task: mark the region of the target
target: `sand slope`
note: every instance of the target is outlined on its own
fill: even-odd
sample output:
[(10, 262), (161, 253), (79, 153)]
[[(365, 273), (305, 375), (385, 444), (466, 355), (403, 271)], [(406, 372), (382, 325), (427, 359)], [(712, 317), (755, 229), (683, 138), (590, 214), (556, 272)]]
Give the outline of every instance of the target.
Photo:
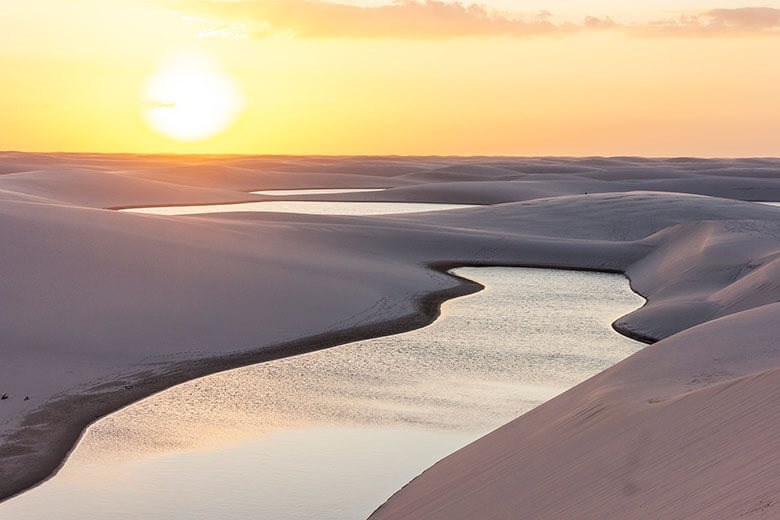
[(780, 414), (776, 404), (780, 396), (780, 359), (778, 315), (780, 304), (772, 304), (700, 325), (656, 344), (472, 444), (429, 469), (377, 511), (371, 518), (446, 518), (450, 519), (555, 518), (770, 518), (777, 515), (780, 438), (776, 435)]
[[(780, 184), (780, 161), (765, 159), (731, 161), (616, 159), (193, 157), (29, 154), (0, 153), (0, 294), (3, 311), (0, 315), (0, 392), (10, 396), (0, 402), (0, 496), (6, 497), (40, 481), (54, 470), (86, 424), (103, 414), (172, 384), (219, 370), (423, 325), (435, 318), (439, 301), (478, 288), (442, 272), (455, 265), (529, 265), (624, 272), (649, 303), (616, 323), (618, 330), (657, 344), (446, 459), (390, 500), (376, 518), (538, 518), (627, 516), (673, 518), (672, 510), (719, 517), (761, 509), (780, 482), (770, 450), (778, 448), (769, 436), (780, 420), (768, 404), (775, 395), (780, 264), (780, 209), (727, 198), (771, 198)], [(265, 188), (396, 187), (384, 192), (318, 196), (330, 200), (401, 200), (497, 204), (447, 212), (388, 217), (344, 217), (259, 213), (172, 217), (119, 213), (107, 207), (261, 200), (245, 192)], [(697, 507), (676, 505), (685, 490), (709, 484)], [(740, 446), (728, 438), (739, 433)]]

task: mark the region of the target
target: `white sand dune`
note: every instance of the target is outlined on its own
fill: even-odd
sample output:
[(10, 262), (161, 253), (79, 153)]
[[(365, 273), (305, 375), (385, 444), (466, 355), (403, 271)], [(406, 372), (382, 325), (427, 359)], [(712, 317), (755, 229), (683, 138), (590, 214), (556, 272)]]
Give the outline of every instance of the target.
[[(656, 344), (442, 461), (401, 491), (376, 513), (375, 518), (727, 518), (771, 512), (780, 487), (776, 433), (780, 418), (773, 404), (779, 383), (780, 209), (728, 198), (771, 198), (780, 185), (780, 160), (516, 159), (105, 156), (0, 153), (0, 291), (2, 295), (0, 392), (9, 396), (0, 402), (0, 496), (6, 497), (37, 483), (56, 468), (88, 422), (123, 405), (181, 381), (223, 369), (420, 326), (435, 318), (440, 301), (478, 288), (444, 273), (455, 265), (526, 265), (625, 272), (648, 304), (615, 323), (620, 331)], [(371, 200), (503, 204), (412, 216), (360, 217), (254, 213), (174, 217), (120, 213), (107, 207), (262, 200), (246, 193), (252, 189), (400, 186), (383, 192), (323, 195), (326, 200)]]
[(119, 173), (110, 173), (81, 168), (52, 170), (48, 169), (0, 175), (0, 190), (44, 198), (51, 202), (79, 206), (103, 207), (144, 205), (150, 202), (174, 205), (194, 202), (205, 203), (215, 200), (230, 202), (241, 202), (262, 199), (248, 193), (238, 193), (224, 189), (211, 189), (189, 186), (183, 186), (157, 180), (149, 180)]
[(374, 514), (371, 519), (445, 518), (450, 519), (549, 518), (620, 519), (679, 518), (775, 518), (777, 505), (780, 441), (776, 431), (780, 422), (780, 360), (778, 315), (780, 304), (772, 304), (704, 324), (661, 341), (450, 456), (421, 475)]

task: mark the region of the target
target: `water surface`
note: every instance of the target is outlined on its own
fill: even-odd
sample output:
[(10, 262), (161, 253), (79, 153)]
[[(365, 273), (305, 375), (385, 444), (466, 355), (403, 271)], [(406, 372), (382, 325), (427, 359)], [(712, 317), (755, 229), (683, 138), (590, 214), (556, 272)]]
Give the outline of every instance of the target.
[(443, 457), (546, 400), (635, 352), (641, 345), (614, 332), (609, 323), (642, 304), (623, 277), (606, 274), (528, 269), (470, 268), (455, 271), (488, 286), (485, 291), (445, 303), (442, 317), (427, 328), (234, 370), (185, 383), (116, 412), (91, 426), (60, 473), (45, 484), (0, 506), (0, 520), (109, 518), (113, 520), (184, 519), (362, 520), (409, 480)]
[(179, 215), (202, 214), (237, 212), (270, 212), (293, 213), (325, 215), (341, 215), (360, 216), (413, 213), (448, 210), (472, 207), (474, 205), (456, 204), (422, 203), (392, 202), (346, 202), (324, 201), (288, 201), (284, 200), (242, 203), (184, 206), (149, 207), (125, 209), (120, 211), (145, 214), (166, 215)]
[(254, 194), (272, 196), (288, 196), (311, 195), (343, 194), (346, 193), (361, 193), (370, 192), (385, 191), (387, 188), (372, 188), (370, 189), (302, 189), (280, 190), (268, 190), (251, 192)]

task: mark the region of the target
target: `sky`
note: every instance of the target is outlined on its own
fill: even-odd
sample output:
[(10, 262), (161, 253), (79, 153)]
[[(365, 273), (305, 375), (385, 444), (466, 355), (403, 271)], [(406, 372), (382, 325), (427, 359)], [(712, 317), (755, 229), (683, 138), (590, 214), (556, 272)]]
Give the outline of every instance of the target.
[(158, 153), (512, 155), (780, 156), (780, 1), (656, 0), (639, 4), (622, 0), (485, 0), (465, 3), (446, 0), (68, 0), (0, 0), (0, 150)]

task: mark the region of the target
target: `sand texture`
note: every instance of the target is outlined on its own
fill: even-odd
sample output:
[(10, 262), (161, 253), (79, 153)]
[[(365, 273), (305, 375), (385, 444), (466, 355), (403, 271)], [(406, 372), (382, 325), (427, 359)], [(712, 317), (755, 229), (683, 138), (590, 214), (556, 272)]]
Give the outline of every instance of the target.
[[(421, 326), (436, 318), (440, 301), (479, 289), (477, 285), (446, 274), (448, 268), (465, 265), (532, 266), (623, 272), (648, 304), (615, 322), (618, 331), (655, 344), (441, 461), (399, 492), (374, 514), (375, 519), (572, 518), (733, 518), (779, 514), (774, 508), (780, 492), (780, 413), (776, 405), (780, 394), (780, 209), (745, 201), (780, 200), (780, 160), (473, 158), (194, 157), (0, 153), (0, 349), (0, 393), (9, 396), (0, 402), (0, 497), (8, 497), (37, 483), (54, 472), (87, 424), (114, 409), (182, 381), (233, 367)], [(115, 208), (273, 200), (250, 191), (299, 188), (390, 188), (386, 191), (306, 196), (310, 200), (395, 201), (470, 203), (480, 207), (410, 215), (358, 217), (262, 213), (236, 213), (170, 217), (119, 212)]]

